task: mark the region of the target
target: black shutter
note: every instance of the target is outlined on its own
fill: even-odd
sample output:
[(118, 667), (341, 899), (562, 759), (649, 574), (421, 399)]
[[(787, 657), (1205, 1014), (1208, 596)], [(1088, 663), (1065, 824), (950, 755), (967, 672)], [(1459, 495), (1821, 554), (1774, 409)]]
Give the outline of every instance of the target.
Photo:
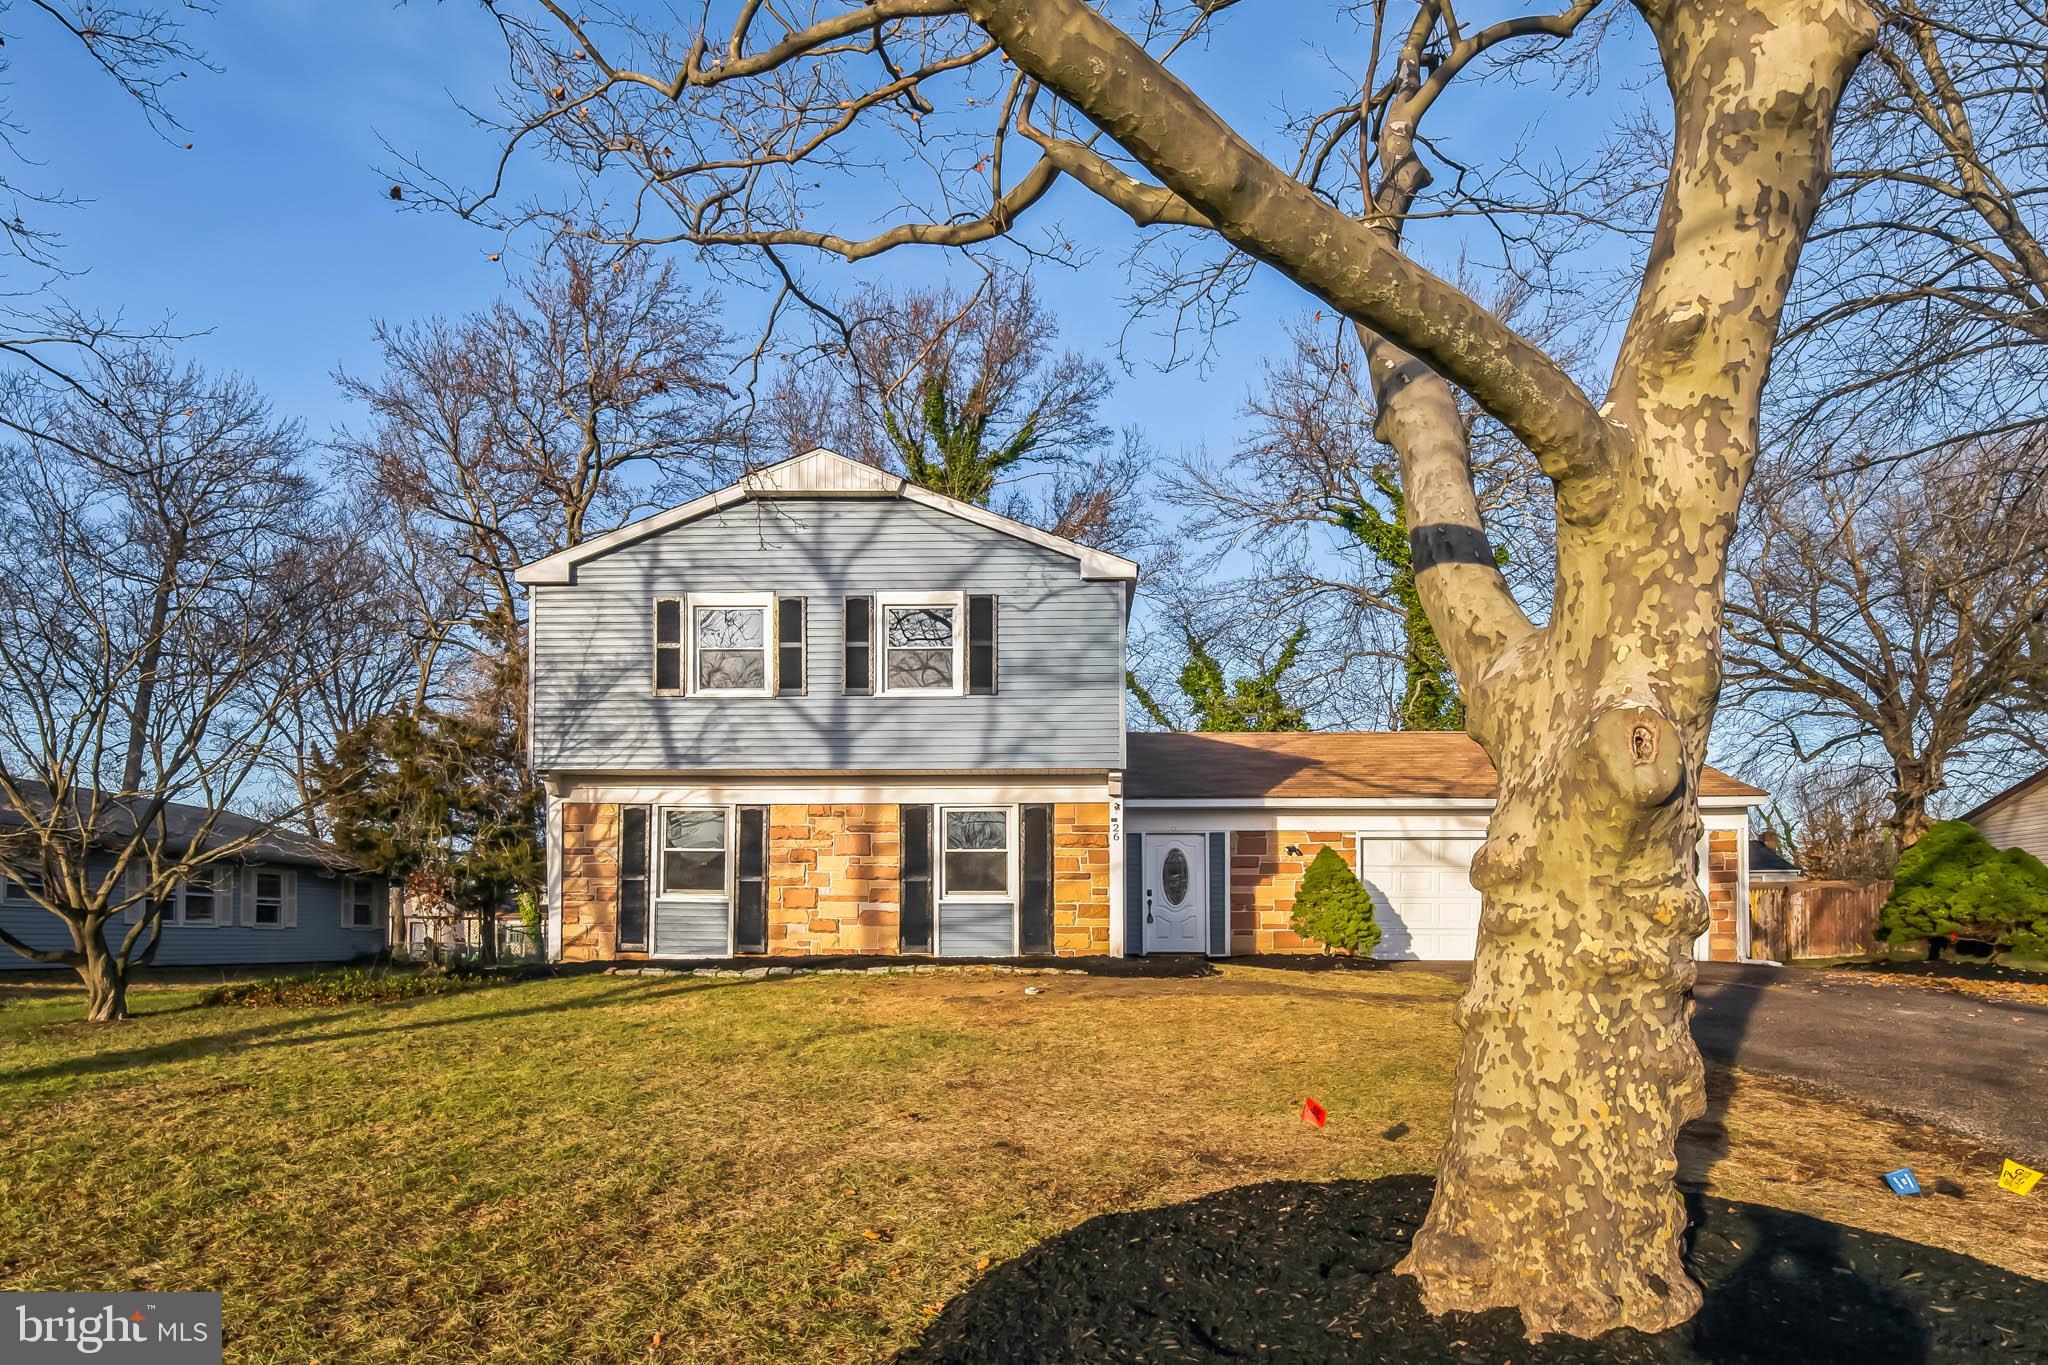
[(1024, 954), (1047, 954), (1053, 951), (1052, 912), (1052, 806), (1043, 804), (1020, 806), (1021, 856), (1020, 950)]
[(803, 695), (806, 690), (806, 599), (799, 597), (777, 599), (778, 639), (778, 656), (776, 680), (776, 695)]
[(932, 857), (933, 807), (926, 805), (905, 805), (900, 807), (901, 833), (899, 950), (906, 953), (930, 953), (933, 948), (933, 861)]
[(678, 598), (656, 599), (654, 606), (654, 691), (662, 693), (680, 692), (683, 686), (682, 603)]
[(968, 597), (968, 691), (970, 695), (993, 695), (996, 691), (996, 636), (997, 598), (993, 596), (976, 595)]
[(843, 605), (843, 691), (848, 694), (864, 695), (872, 691), (873, 630), (872, 626), (873, 602), (869, 596), (845, 597)]
[(755, 806), (738, 808), (737, 869), (735, 883), (735, 951), (742, 953), (762, 953), (767, 951), (766, 883), (767, 808)]
[(649, 840), (649, 809), (643, 806), (621, 807), (620, 818), (617, 949), (621, 951), (647, 951), (648, 943), (650, 845)]

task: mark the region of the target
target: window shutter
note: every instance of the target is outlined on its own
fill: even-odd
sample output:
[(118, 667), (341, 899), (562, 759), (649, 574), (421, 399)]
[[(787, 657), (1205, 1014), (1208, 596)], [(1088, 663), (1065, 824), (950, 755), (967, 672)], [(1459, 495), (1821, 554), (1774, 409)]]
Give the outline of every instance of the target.
[(900, 809), (899, 951), (929, 953), (933, 950), (933, 860), (932, 855), (933, 807), (928, 805), (902, 805)]
[(778, 651), (776, 675), (776, 695), (803, 695), (806, 691), (807, 640), (806, 621), (807, 600), (801, 597), (777, 598), (777, 633)]
[(737, 953), (764, 953), (768, 950), (766, 897), (767, 877), (768, 807), (746, 806), (738, 808), (736, 852), (734, 923), (734, 948)]
[(132, 862), (124, 875), (124, 895), (134, 897), (123, 913), (124, 920), (131, 924), (138, 922), (143, 916), (146, 904), (141, 894), (147, 889), (147, 870)]
[(621, 951), (644, 951), (648, 949), (650, 844), (649, 839), (649, 808), (644, 806), (625, 806), (620, 809), (620, 843), (616, 948)]
[(865, 695), (873, 692), (873, 598), (865, 596), (851, 596), (843, 600), (843, 691), (850, 695)]
[(683, 602), (680, 597), (656, 598), (653, 605), (653, 690), (658, 694), (680, 693), (683, 689)]
[(296, 873), (288, 871), (280, 874), (281, 882), (282, 907), (280, 921), (284, 927), (295, 927), (297, 923), (297, 890)]
[(1048, 954), (1054, 951), (1052, 912), (1052, 837), (1053, 807), (1047, 804), (1030, 804), (1019, 807), (1021, 850), (1020, 868), (1021, 876), (1019, 922), (1020, 951), (1024, 954)]
[(997, 688), (997, 650), (996, 646), (997, 598), (992, 595), (972, 595), (968, 599), (968, 695), (995, 695)]

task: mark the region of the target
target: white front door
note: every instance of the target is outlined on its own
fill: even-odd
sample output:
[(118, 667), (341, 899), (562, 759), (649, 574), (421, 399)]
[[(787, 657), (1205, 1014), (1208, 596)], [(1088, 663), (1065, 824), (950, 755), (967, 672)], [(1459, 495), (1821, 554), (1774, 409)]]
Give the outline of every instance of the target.
[(1145, 863), (1143, 949), (1146, 954), (1203, 952), (1203, 929), (1208, 901), (1206, 883), (1206, 835), (1146, 834), (1143, 841)]

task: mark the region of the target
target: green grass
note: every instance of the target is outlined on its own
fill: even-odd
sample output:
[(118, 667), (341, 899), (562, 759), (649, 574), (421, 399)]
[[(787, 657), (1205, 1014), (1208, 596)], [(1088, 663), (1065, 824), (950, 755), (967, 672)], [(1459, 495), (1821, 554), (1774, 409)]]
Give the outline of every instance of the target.
[[(995, 1262), (1092, 1215), (1261, 1178), (1376, 1174), (1426, 1168), (1445, 1119), (1452, 984), (1422, 975), (1291, 978), (1278, 991), (1252, 975), (1186, 982), (945, 975), (728, 980), (582, 976), (372, 1005), (302, 1008), (201, 1007), (199, 989), (138, 989), (133, 1022), (103, 1028), (80, 1023), (77, 995), (0, 989), (0, 1111), (9, 1115), (9, 1159), (0, 1171), (0, 1283), (10, 1288), (218, 1289), (225, 1294), (229, 1357), (242, 1360), (646, 1359), (658, 1331), (663, 1359), (875, 1358), (910, 1340), (933, 1308)], [(1304, 1093), (1331, 1107), (1331, 1128), (1318, 1133), (1295, 1118)]]
[[(973, 974), (722, 979), (578, 976), (372, 1004), (203, 1007), (203, 986), (137, 989), (130, 1024), (85, 1025), (77, 991), (0, 984), (0, 1109), (8, 1138), (0, 1175), (0, 1288), (210, 1290), (223, 1292), (231, 1361), (864, 1360), (888, 1357), (986, 1268), (1098, 1213), (1176, 1201), (1242, 1183), (1429, 1170), (1448, 1121), (1455, 983), (1426, 973), (1297, 973), (1232, 967), (1209, 979), (1162, 981)], [(1996, 1158), (1745, 1077), (1701, 1144), (1681, 1145), (1681, 1162), (1717, 1190), (1940, 1243), (2042, 1275), (2048, 1243), (2028, 1200), (1897, 1201), (1866, 1176), (1890, 1163), (1975, 1184)], [(1323, 1132), (1296, 1117), (1305, 1093), (1330, 1109)]]

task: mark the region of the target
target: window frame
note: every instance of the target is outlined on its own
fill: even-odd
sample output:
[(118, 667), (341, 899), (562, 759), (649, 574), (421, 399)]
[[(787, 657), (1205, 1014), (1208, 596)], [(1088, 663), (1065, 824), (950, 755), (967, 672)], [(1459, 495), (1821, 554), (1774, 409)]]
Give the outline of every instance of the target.
[[(291, 894), (290, 871), (280, 868), (266, 868), (260, 865), (251, 867), (249, 874), (249, 893), (247, 927), (268, 931), (290, 928), (289, 913)], [(260, 910), (266, 899), (259, 890), (264, 876), (275, 876), (278, 880), (278, 892), (276, 897), (277, 917), (275, 921), (265, 923), (260, 917)], [(218, 906), (216, 901), (216, 922), (218, 922)], [(182, 891), (181, 887), (181, 914), (182, 910)]]
[[(957, 697), (965, 694), (966, 646), (967, 625), (965, 592), (891, 592), (874, 594), (871, 624), (871, 675), (875, 695), (906, 697)], [(952, 613), (951, 684), (943, 688), (913, 688), (892, 686), (889, 681), (889, 611), (904, 609), (925, 609), (947, 607)]]
[[(686, 664), (685, 690), (687, 695), (720, 698), (764, 698), (774, 696), (777, 680), (778, 631), (776, 594), (769, 592), (708, 592), (690, 594), (685, 598)], [(699, 636), (697, 616), (700, 609), (752, 609), (761, 612), (762, 630), (763, 682), (758, 688), (706, 688), (699, 685)]]
[[(352, 931), (376, 930), (379, 926), (380, 919), (373, 877), (345, 877), (342, 889), (343, 928)], [(357, 922), (356, 915), (358, 890), (364, 893), (363, 899), (370, 916), (366, 922)]]
[[(723, 901), (730, 905), (733, 895), (734, 863), (734, 826), (733, 807), (723, 804), (670, 804), (655, 807), (656, 830), (651, 831), (650, 852), (653, 864), (652, 893), (649, 900), (649, 940), (653, 938), (653, 906), (658, 901), (703, 903)], [(720, 848), (723, 876), (721, 890), (692, 890), (670, 891), (666, 881), (667, 815), (672, 812), (717, 813), (721, 818), (722, 842)], [(691, 846), (678, 846), (693, 851), (709, 851)]]
[[(936, 806), (933, 835), (935, 946), (937, 909), (945, 904), (1011, 904), (1014, 911), (1018, 898), (1018, 866), (1019, 844), (1016, 806), (991, 804), (956, 804)], [(948, 816), (954, 812), (1000, 813), (1004, 818), (1005, 885), (1001, 891), (953, 891), (946, 859), (949, 849), (947, 831)], [(988, 850), (957, 850), (964, 852)]]
[[(9, 904), (36, 904), (26, 882), (5, 874), (0, 874), (0, 901)], [(42, 892), (46, 884), (40, 873), (30, 873), (26, 876), (33, 877), (37, 892)]]

